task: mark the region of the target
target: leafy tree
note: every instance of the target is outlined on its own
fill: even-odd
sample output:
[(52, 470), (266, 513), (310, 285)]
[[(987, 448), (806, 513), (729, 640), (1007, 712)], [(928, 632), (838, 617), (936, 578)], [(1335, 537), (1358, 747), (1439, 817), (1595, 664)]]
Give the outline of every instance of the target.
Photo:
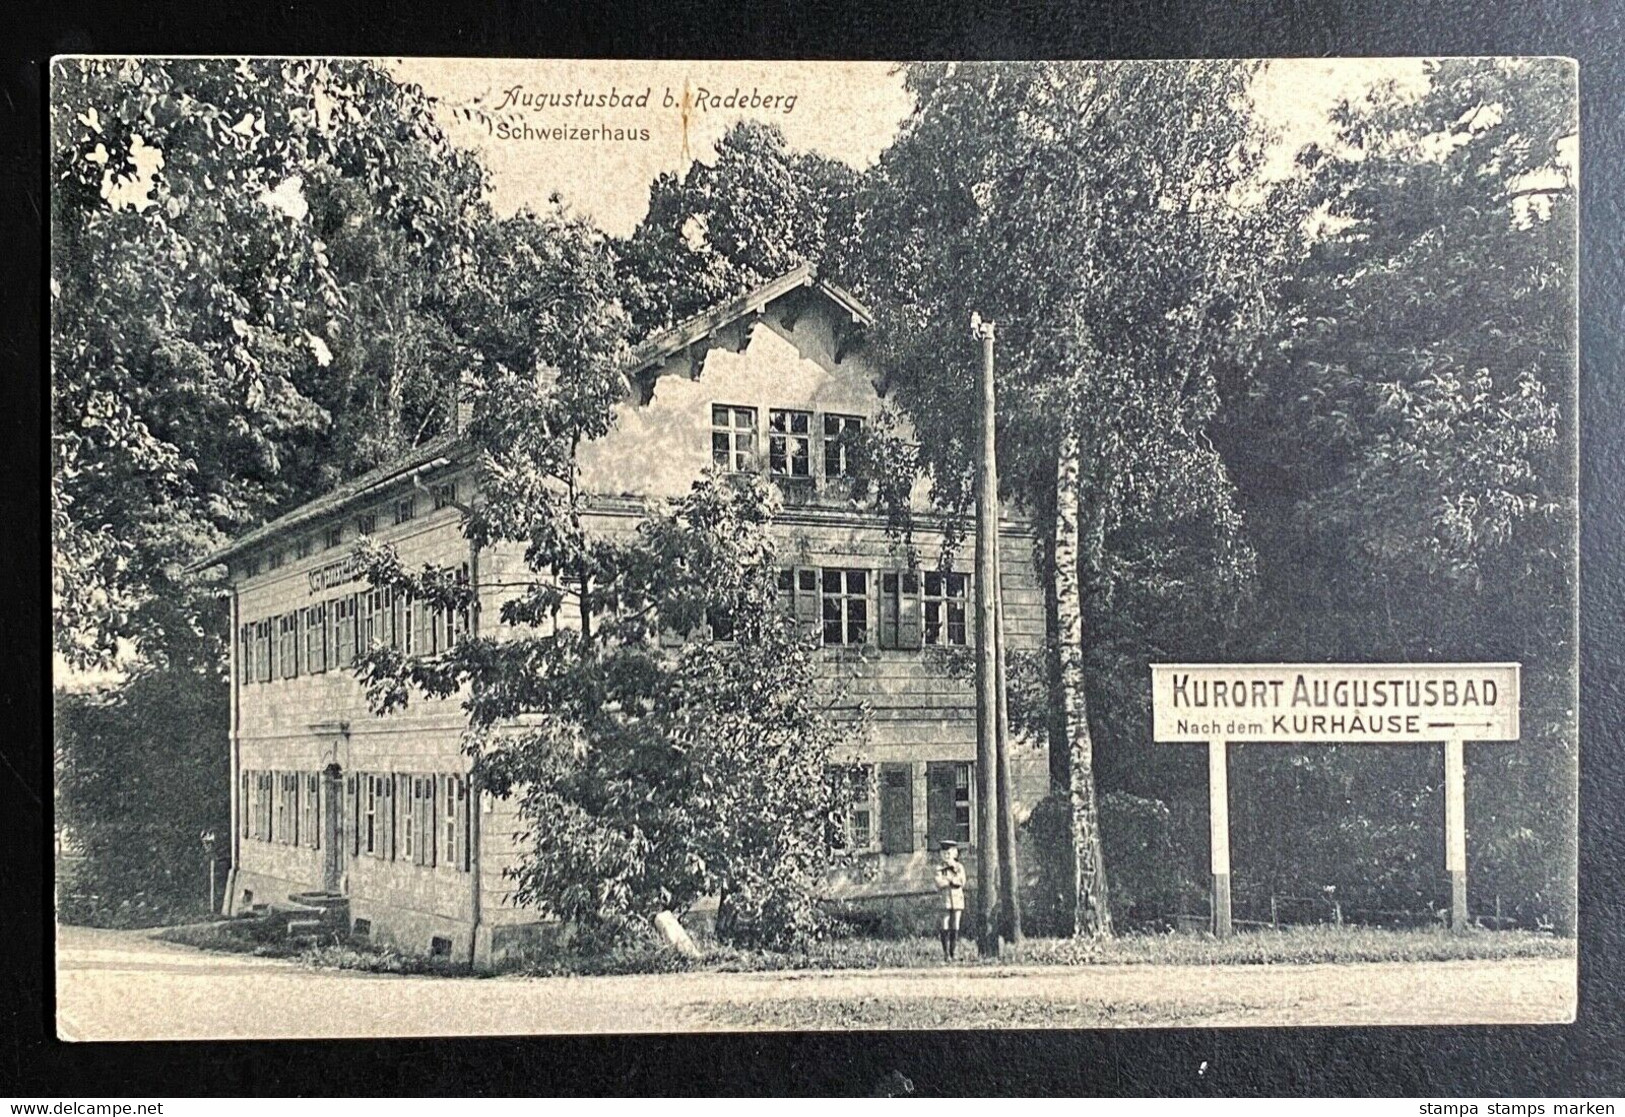
[[(1246, 390), (1236, 391), (1215, 436), (1237, 479), (1260, 564), (1260, 594), (1237, 634), (1260, 653), (1288, 659), (1515, 660), (1524, 663), (1523, 742), (1469, 748), (1472, 881), (1479, 911), (1498, 891), (1519, 899), (1519, 916), (1571, 925), (1575, 805), (1574, 614), (1574, 246), (1576, 215), (1572, 165), (1563, 152), (1575, 135), (1573, 70), (1561, 61), (1460, 60), (1430, 64), (1426, 93), (1409, 97), (1386, 85), (1336, 110), (1336, 140), (1299, 156), (1318, 224), (1287, 293), (1285, 329)], [(1440, 893), (1438, 750), (1349, 750), (1263, 760), (1271, 800), (1301, 795), (1307, 811), (1284, 812), (1268, 837), (1310, 854), (1271, 869), (1279, 880), (1316, 872), (1346, 888), (1345, 854), (1375, 867), (1391, 898), (1430, 903)], [(1328, 801), (1340, 812), (1333, 827), (1318, 823)]]
[[(830, 761), (842, 735), (820, 699), (810, 649), (776, 604), (776, 566), (768, 528), (777, 506), (777, 491), (759, 477), (705, 479), (671, 509), (652, 511), (629, 539), (590, 539), (557, 529), (566, 512), (532, 503), (533, 530), (504, 536), (527, 541), (533, 584), (502, 607), (502, 621), (521, 634), (471, 640), (435, 657), (409, 662), (390, 652), (374, 652), (361, 669), (380, 710), (399, 708), (415, 692), (444, 698), (468, 686), (469, 742), (481, 786), (517, 798), (531, 844), (515, 873), (519, 899), (600, 939), (619, 939), (646, 927), (660, 910), (684, 910), (705, 895), (718, 896), (717, 931), (728, 942), (782, 947), (804, 941), (823, 926), (814, 898), (824, 872), (827, 834), (837, 793), (829, 781)], [(596, 624), (568, 623), (552, 551), (577, 539), (592, 553), (593, 589), (585, 592)], [(409, 574), (387, 550), (372, 553), (374, 579), (454, 609), (468, 607), (440, 570)], [(660, 633), (694, 631), (704, 624), (720, 638), (664, 648)], [(511, 507), (490, 517), (515, 526), (524, 521)]]
[(229, 718), (226, 691), (215, 671), (158, 671), (143, 669), (114, 689), (58, 693), (55, 704), (56, 760), (56, 815), (64, 852), (57, 907), (63, 921), (126, 926), (161, 922), (178, 914), (199, 915), (208, 909), (208, 852), (199, 839), (206, 830), (216, 834), (218, 856), (230, 849), (229, 757), (219, 730)]
[(713, 164), (694, 162), (682, 175), (663, 171), (651, 185), (649, 210), (635, 231), (619, 245), (626, 304), (640, 335), (655, 332), (811, 260), (839, 273), (852, 252), (858, 173), (841, 162), (814, 153), (791, 151), (777, 125), (742, 119), (718, 140)]
[(1217, 381), (1256, 352), (1267, 316), (1271, 271), (1291, 241), (1291, 198), (1269, 198), (1257, 177), (1265, 140), (1247, 105), (1250, 63), (1189, 63), (917, 64), (905, 69), (918, 108), (871, 175), (862, 198), (864, 285), (879, 310), (886, 366), (899, 403), (918, 433), (918, 452), (902, 460), (929, 473), (936, 502), (953, 510), (969, 507), (973, 472), (971, 310), (998, 322), (999, 466), (1002, 486), (1044, 524), (1043, 568), (1052, 609), (1057, 776), (1073, 799), (1077, 928), (1084, 933), (1110, 933), (1096, 803), (1096, 740), (1109, 740), (1120, 772), (1154, 769), (1156, 762), (1130, 748), (1147, 738), (1143, 664), (1161, 646), (1188, 652), (1217, 643), (1226, 611), (1249, 585), (1253, 558), (1241, 535), (1232, 484), (1206, 433), (1218, 406)]
[[(77, 873), (103, 902), (156, 905), (200, 898), (198, 832), (208, 826), (224, 836), (225, 617), (207, 579), (183, 574), (186, 564), (285, 506), (303, 501), (439, 430), (463, 342), (446, 314), (469, 257), (470, 229), (483, 221), (480, 166), (445, 142), (421, 89), (399, 85), (380, 67), (360, 61), (71, 60), (56, 63), (51, 111), (53, 569), (54, 649), (76, 669), (117, 661), (132, 674), (112, 690), (95, 696), (58, 692), (57, 748), (62, 811), (86, 857)], [(100, 911), (69, 907), (64, 916), (102, 918)]]
[(479, 216), (483, 172), (438, 131), (427, 96), (369, 63), (292, 60), (66, 60), (57, 64), (52, 103), (53, 584), (57, 651), (78, 667), (107, 663), (128, 646), (153, 659), (218, 656), (219, 636), (180, 569), (237, 531), (403, 448), (436, 425), (450, 339), (436, 309), (467, 250), (467, 226)]

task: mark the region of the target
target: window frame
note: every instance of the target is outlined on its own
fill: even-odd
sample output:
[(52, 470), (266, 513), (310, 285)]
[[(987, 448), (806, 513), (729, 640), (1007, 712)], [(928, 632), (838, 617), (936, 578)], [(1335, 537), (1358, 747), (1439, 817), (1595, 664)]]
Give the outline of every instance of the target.
[[(869, 592), (874, 572), (866, 568), (850, 567), (819, 567), (818, 574), (821, 632), (821, 643), (827, 647), (861, 647), (872, 643), (875, 633), (870, 621)], [(839, 640), (830, 640), (831, 624), (839, 624)], [(830, 589), (831, 575), (839, 581), (836, 590)], [(861, 589), (853, 589), (853, 579), (861, 579)], [(861, 619), (854, 619), (855, 608), (861, 608)], [(832, 603), (837, 614), (833, 619), (830, 614)], [(854, 630), (854, 624), (862, 626)]]
[[(972, 764), (967, 761), (954, 761), (954, 784), (953, 801), (955, 840), (964, 845), (975, 845), (975, 831), (974, 790), (971, 770)], [(965, 818), (961, 823), (961, 810)]]
[(277, 617), (277, 629), (278, 649), (277, 654), (278, 676), (282, 679), (290, 679), (299, 676), (300, 652), (300, 641), (299, 610), (291, 610)]
[[(970, 621), (971, 574), (955, 571), (926, 570), (921, 578), (921, 597), (922, 645), (929, 647), (965, 647), (971, 645), (972, 629)], [(961, 619), (955, 623), (953, 616), (956, 605)], [(950, 591), (956, 581), (960, 591), (957, 595)], [(932, 592), (933, 579), (937, 579), (938, 591)], [(956, 623), (959, 630), (959, 639), (953, 639)]]
[[(813, 477), (812, 465), (813, 430), (815, 417), (813, 411), (788, 408), (770, 408), (768, 428), (768, 473), (775, 478), (792, 481), (811, 481)], [(805, 429), (797, 432), (793, 426), (797, 420), (802, 421)], [(799, 474), (794, 468), (798, 459), (803, 468)]]
[[(713, 403), (711, 407), (711, 464), (728, 472), (751, 472), (757, 468), (759, 435), (758, 409), (753, 406)], [(739, 420), (748, 416), (748, 425)], [(726, 421), (720, 419), (725, 413)], [(719, 438), (725, 440), (720, 445)]]
[(395, 500), (393, 508), (393, 523), (397, 526), (407, 523), (416, 518), (416, 495), (409, 495)]
[(327, 603), (324, 601), (305, 606), (302, 611), (303, 639), (303, 662), (305, 673), (313, 675), (324, 673), (328, 667), (328, 638)]
[(331, 550), (341, 547), (343, 543), (343, 524), (335, 524), (324, 529), (323, 538), (323, 550)]
[(321, 812), (321, 796), (322, 774), (318, 772), (305, 772), (298, 775), (301, 790), (300, 797), (300, 808), (303, 833), (303, 840), (301, 844), (308, 848), (317, 849), (321, 848), (320, 832)]
[[(444, 789), (444, 801), (437, 798), (436, 819), (444, 828), (441, 836), (445, 839), (443, 848), (447, 850), (446, 862), (456, 869), (456, 853), (458, 842), (458, 821), (459, 815), (457, 790), (461, 780), (456, 774), (444, 774), (437, 783)], [(443, 806), (445, 812), (442, 817), (439, 812)]]
[[(866, 761), (841, 765), (844, 775), (846, 797), (841, 805), (840, 836), (843, 843), (839, 848), (845, 852), (860, 853), (872, 851), (878, 839), (878, 792), (877, 767), (875, 763)], [(860, 836), (857, 820), (860, 813), (864, 818), (863, 829)]]
[[(866, 423), (865, 416), (826, 412), (821, 415), (821, 424), (823, 439), (823, 476), (826, 480), (851, 479), (854, 475), (849, 434), (861, 435)], [(831, 469), (832, 464), (836, 465), (836, 470)], [(830, 429), (833, 422), (836, 429)]]

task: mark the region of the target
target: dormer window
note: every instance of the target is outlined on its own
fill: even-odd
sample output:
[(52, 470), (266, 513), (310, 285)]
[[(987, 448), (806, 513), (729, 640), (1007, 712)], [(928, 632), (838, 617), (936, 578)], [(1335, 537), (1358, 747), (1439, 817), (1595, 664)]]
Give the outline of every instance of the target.
[(713, 405), (713, 423), (712, 442), (713, 464), (723, 470), (737, 472), (748, 471), (753, 467), (756, 455), (757, 422), (755, 408), (722, 405)]
[(774, 476), (792, 478), (810, 478), (812, 413), (808, 411), (774, 409), (770, 411), (769, 436), (769, 469)]
[(855, 440), (862, 431), (863, 421), (861, 417), (826, 413), (823, 417), (824, 458), (824, 477), (829, 478), (850, 478), (853, 474), (853, 454)]
[(324, 536), (324, 549), (335, 549), (342, 545), (343, 531), (342, 526), (334, 525), (325, 529)]
[(376, 515), (372, 513), (368, 513), (357, 516), (357, 527), (359, 535), (370, 536), (376, 532)]

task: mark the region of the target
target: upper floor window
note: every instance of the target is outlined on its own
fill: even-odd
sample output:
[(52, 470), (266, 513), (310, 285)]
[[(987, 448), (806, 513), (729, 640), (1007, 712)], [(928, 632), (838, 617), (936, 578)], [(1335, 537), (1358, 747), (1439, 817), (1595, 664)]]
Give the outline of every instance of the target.
[(769, 470), (776, 476), (795, 478), (810, 478), (812, 412), (805, 411), (774, 409), (770, 411), (769, 434)]
[(364, 535), (373, 535), (376, 531), (376, 515), (372, 513), (361, 514), (357, 518), (357, 529), (359, 534)]
[(341, 525), (335, 525), (327, 528), (324, 533), (324, 549), (333, 549), (342, 545), (343, 529)]
[(431, 486), (430, 492), (434, 510), (438, 510), (453, 505), (456, 501), (457, 497), (455, 481)]
[(414, 497), (407, 497), (396, 502), (394, 506), (394, 524), (399, 525), (411, 520), (415, 517), (416, 502)]
[(309, 536), (300, 538), (297, 544), (296, 549), (296, 554), (299, 559), (303, 559), (309, 557), (312, 552), (312, 541)]
[(826, 569), (821, 572), (823, 643), (827, 645), (860, 645), (868, 642), (868, 571), (855, 569)]
[(756, 412), (755, 408), (714, 405), (712, 411), (712, 448), (713, 464), (727, 471), (744, 471), (752, 468), (756, 455)]
[(967, 642), (967, 596), (968, 576), (962, 573), (934, 571), (926, 571), (923, 578), (924, 640), (925, 645), (941, 645), (964, 646)]
[(862, 417), (831, 414), (824, 414), (823, 419), (824, 457), (824, 475), (828, 478), (852, 477), (854, 441), (862, 429), (863, 421)]
[(279, 569), (284, 563), (284, 551), (277, 549), (270, 552), (268, 560), (268, 568), (271, 570)]

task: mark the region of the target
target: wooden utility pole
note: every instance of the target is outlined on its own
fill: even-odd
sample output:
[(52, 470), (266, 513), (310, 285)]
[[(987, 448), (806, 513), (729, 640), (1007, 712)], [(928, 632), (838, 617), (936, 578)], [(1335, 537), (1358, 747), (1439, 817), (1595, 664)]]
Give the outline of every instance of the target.
[(997, 492), (995, 447), (996, 393), (994, 385), (995, 323), (984, 321), (982, 330), (986, 453), (991, 481), (993, 514), (985, 526), (992, 570), (991, 591), (994, 603), (994, 643), (996, 814), (998, 841), (1001, 910), (999, 931), (1009, 943), (1020, 944), (1022, 935), (1012, 780), (1009, 759), (1009, 725), (1005, 619), (1004, 615)]
[(999, 954), (1000, 935), (998, 926), (999, 826), (996, 820), (998, 715), (996, 562), (997, 478), (995, 451), (993, 365), (993, 326), (972, 313), (972, 334), (981, 340), (983, 360), (978, 380), (980, 439), (976, 478), (976, 658), (977, 742), (976, 760), (977, 808), (976, 826), (979, 938), (979, 950), (985, 957)]

